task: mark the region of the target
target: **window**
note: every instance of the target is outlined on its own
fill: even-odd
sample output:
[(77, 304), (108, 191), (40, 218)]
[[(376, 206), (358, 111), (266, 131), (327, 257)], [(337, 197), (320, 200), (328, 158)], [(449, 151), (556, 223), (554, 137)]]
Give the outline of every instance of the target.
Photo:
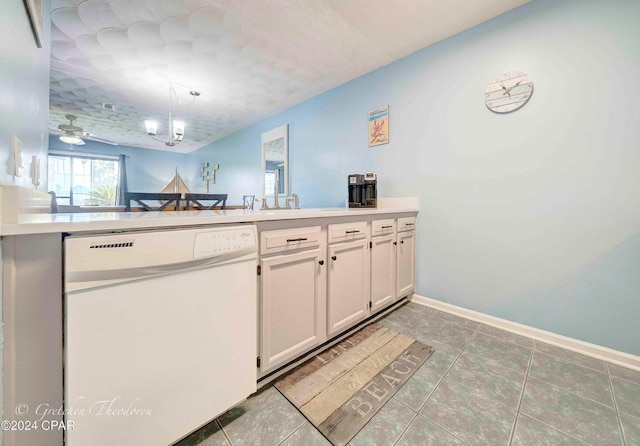
[(267, 170), (265, 173), (265, 194), (269, 195), (273, 195), (273, 193), (275, 185), (275, 171), (273, 170)]
[(58, 205), (97, 206), (115, 206), (117, 197), (119, 164), (118, 159), (100, 158), (91, 156), (53, 154), (48, 156), (48, 190), (56, 193)]

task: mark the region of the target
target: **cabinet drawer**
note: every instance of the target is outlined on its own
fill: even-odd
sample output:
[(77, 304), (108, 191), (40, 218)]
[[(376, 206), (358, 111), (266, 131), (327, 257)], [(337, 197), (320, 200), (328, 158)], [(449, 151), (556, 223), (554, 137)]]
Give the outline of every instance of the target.
[(416, 217), (403, 217), (397, 219), (397, 231), (400, 232), (412, 230), (415, 230)]
[(321, 233), (320, 225), (311, 227), (296, 228), (279, 230), (263, 231), (260, 235), (260, 254), (264, 255), (268, 254), (298, 250), (303, 249), (312, 248), (320, 245)]
[(383, 235), (390, 234), (394, 233), (396, 226), (394, 219), (389, 219), (385, 220), (376, 220), (372, 221), (372, 236), (378, 236)]
[(336, 224), (332, 224), (328, 225), (328, 243), (332, 243), (356, 240), (367, 237), (367, 222), (361, 222), (348, 223)]

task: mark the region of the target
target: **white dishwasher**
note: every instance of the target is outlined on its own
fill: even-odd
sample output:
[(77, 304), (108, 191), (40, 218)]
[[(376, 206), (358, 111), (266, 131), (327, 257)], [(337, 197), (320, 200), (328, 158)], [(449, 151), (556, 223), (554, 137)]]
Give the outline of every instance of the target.
[(130, 445), (168, 445), (197, 429), (256, 391), (256, 360), (257, 300), (256, 285), (257, 241), (255, 225), (229, 226), (67, 237), (64, 241), (65, 317), (65, 367), (64, 371), (65, 419), (69, 424), (64, 443), (69, 446)]

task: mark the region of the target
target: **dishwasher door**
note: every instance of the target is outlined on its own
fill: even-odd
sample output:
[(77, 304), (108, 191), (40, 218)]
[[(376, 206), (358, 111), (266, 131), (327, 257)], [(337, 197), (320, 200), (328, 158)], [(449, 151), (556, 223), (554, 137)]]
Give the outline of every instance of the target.
[(256, 232), (254, 226), (121, 234), (96, 237), (68, 237), (65, 241), (65, 419), (73, 424), (66, 433), (66, 445), (169, 445), (208, 422), (256, 391)]

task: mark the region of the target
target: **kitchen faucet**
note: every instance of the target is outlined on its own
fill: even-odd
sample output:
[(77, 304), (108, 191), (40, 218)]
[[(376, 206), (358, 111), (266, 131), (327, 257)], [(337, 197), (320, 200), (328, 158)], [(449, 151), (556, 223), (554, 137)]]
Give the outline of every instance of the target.
[(274, 191), (274, 205), (273, 209), (281, 209), (284, 208), (279, 205), (279, 197), (277, 187), (277, 185)]
[(279, 204), (279, 197), (278, 193), (279, 185), (279, 170), (277, 169), (273, 172), (275, 173), (274, 190), (274, 209), (281, 209), (280, 205)]
[[(286, 197), (284, 206), (279, 206), (279, 196), (276, 189), (274, 192), (274, 203), (273, 207), (268, 206), (267, 197), (257, 198), (254, 200), (262, 202), (260, 210), (285, 209), (300, 209), (299, 203), (299, 199), (298, 195), (294, 193), (290, 197)], [(293, 201), (294, 206), (292, 207), (290, 206)]]
[(269, 207), (266, 197), (261, 197), (263, 198), (256, 198), (255, 201), (260, 201), (262, 202), (260, 210), (267, 210), (272, 209), (274, 208)]

